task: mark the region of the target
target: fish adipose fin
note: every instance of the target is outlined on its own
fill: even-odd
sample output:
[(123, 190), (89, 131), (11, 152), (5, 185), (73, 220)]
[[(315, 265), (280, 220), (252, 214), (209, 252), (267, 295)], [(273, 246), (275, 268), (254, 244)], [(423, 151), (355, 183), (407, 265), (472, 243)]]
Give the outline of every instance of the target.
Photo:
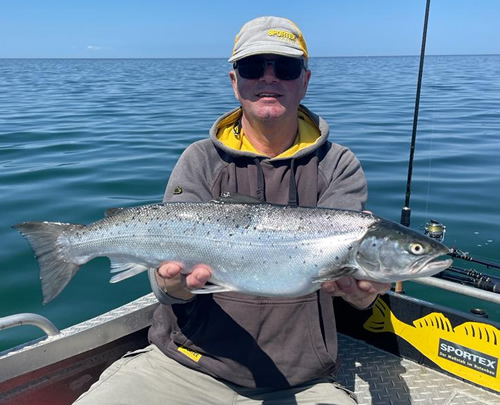
[(111, 273), (119, 273), (110, 278), (110, 283), (116, 283), (128, 278), (132, 277), (144, 271), (148, 270), (148, 267), (141, 264), (133, 263), (124, 263), (119, 260), (120, 259), (110, 258), (111, 262)]
[(38, 261), (39, 266), (43, 297), (43, 303), (46, 304), (56, 297), (65, 287), (78, 270), (80, 268), (80, 264), (73, 262), (68, 252), (69, 245), (66, 236), (79, 230), (85, 228), (85, 225), (47, 222), (25, 222), (13, 226), (13, 228), (19, 231), (26, 239), (29, 243)]
[(234, 291), (234, 290), (228, 287), (223, 286), (214, 284), (210, 285), (208, 285), (202, 288), (197, 289), (189, 290), (190, 293), (195, 294), (208, 294), (226, 292)]

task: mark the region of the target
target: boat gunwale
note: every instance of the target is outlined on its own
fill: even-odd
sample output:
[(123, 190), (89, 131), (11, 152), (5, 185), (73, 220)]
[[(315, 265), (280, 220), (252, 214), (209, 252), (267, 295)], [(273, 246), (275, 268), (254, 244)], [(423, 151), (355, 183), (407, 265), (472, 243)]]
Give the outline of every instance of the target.
[(40, 338), (4, 351), (0, 353), (0, 383), (4, 382), (22, 375), (92, 350), (148, 327), (151, 325), (154, 311), (159, 304), (154, 294), (150, 293), (131, 302), (96, 317), (62, 330), (57, 335)]

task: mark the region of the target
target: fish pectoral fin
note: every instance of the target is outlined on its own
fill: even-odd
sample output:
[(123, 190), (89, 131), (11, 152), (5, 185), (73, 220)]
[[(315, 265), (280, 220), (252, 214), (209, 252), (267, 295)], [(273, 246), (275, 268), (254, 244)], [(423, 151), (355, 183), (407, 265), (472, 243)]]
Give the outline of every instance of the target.
[(234, 290), (228, 287), (223, 286), (214, 284), (210, 284), (198, 289), (188, 290), (193, 294), (209, 294), (214, 293), (227, 292), (234, 291)]
[(328, 269), (323, 269), (318, 276), (312, 278), (312, 283), (321, 283), (325, 282), (334, 281), (340, 278), (354, 273), (359, 270), (355, 267), (349, 266), (343, 266), (345, 267)]
[(141, 264), (133, 263), (125, 263), (118, 261), (115, 259), (111, 259), (111, 273), (119, 273), (110, 278), (110, 283), (115, 283), (131, 277), (136, 275), (144, 271), (148, 270), (148, 267)]

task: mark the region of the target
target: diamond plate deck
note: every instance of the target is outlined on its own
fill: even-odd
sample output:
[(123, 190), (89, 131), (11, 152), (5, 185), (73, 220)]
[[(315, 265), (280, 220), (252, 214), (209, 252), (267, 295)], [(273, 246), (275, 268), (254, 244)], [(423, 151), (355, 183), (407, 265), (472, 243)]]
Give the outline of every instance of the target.
[[(343, 364), (337, 376), (338, 381), (356, 394), (360, 405), (398, 405), (402, 404), (443, 405), (500, 405), (500, 395), (410, 361), (378, 349), (362, 341), (340, 334), (339, 339), (339, 355)], [(41, 350), (46, 361), (51, 356), (64, 358), (67, 345), (75, 352), (75, 346), (85, 346), (86, 351), (102, 343), (99, 338), (113, 339), (114, 335), (120, 336), (148, 326), (151, 321), (152, 312), (157, 302), (152, 293), (124, 306), (92, 319), (64, 330), (58, 335), (14, 349), (7, 353), (0, 353), (0, 381), (13, 377), (22, 371), (27, 373), (27, 357), (33, 363), (33, 353)]]
[(442, 373), (435, 371), (411, 361), (380, 350), (363, 342), (344, 335), (339, 335), (339, 353), (342, 363), (342, 367), (337, 376), (337, 380), (356, 394), (360, 405), (406, 405), (410, 404), (455, 405), (500, 405), (500, 395), (483, 389)]

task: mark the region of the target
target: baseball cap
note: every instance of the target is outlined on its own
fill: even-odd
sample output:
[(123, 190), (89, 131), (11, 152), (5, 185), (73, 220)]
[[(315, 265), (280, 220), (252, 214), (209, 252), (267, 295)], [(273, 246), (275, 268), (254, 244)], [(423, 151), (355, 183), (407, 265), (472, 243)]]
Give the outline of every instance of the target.
[(307, 45), (300, 29), (290, 20), (285, 18), (271, 16), (257, 17), (243, 25), (236, 37), (232, 55), (228, 61), (232, 63), (249, 56), (260, 54), (273, 54), (297, 58), (304, 58), (307, 62), (308, 58)]

